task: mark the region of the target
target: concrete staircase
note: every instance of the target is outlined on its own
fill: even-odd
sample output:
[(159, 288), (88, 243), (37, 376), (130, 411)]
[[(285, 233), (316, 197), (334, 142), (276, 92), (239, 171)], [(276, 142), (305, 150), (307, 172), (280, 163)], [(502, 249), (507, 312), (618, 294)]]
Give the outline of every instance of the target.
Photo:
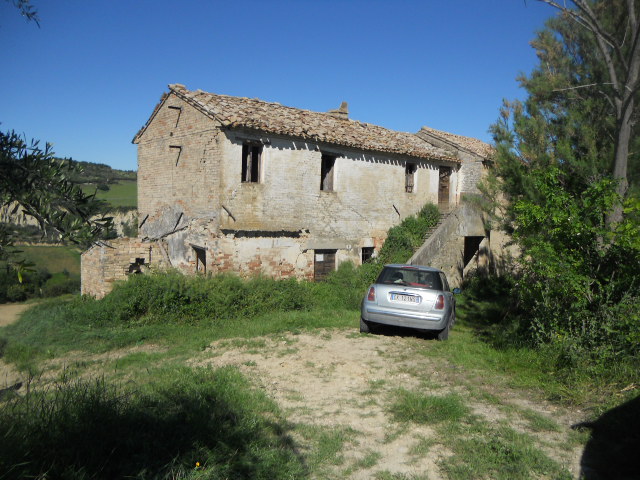
[(431, 266), (441, 269), (446, 273), (452, 286), (457, 286), (461, 284), (464, 270), (464, 248), (466, 236), (486, 236), (484, 226), (480, 212), (470, 204), (462, 203), (450, 210), (441, 211), (439, 221), (426, 235), (425, 241), (407, 263), (411, 264)]

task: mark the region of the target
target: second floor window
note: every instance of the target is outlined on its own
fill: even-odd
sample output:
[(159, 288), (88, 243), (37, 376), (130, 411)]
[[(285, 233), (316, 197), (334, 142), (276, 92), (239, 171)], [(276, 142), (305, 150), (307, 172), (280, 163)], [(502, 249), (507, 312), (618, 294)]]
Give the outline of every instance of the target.
[(415, 174), (417, 170), (417, 165), (413, 163), (407, 163), (405, 169), (405, 190), (407, 193), (411, 193), (414, 191), (415, 181)]
[(321, 181), (320, 190), (325, 191), (334, 191), (334, 173), (335, 157), (333, 156), (323, 154), (321, 158)]
[(253, 143), (244, 143), (242, 149), (242, 182), (258, 183), (260, 179), (260, 170), (262, 151), (262, 145)]

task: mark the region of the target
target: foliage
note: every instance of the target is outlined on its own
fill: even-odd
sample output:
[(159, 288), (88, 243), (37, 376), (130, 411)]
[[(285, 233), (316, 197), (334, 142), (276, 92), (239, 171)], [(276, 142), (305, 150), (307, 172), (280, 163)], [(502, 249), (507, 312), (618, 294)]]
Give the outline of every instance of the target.
[(80, 288), (80, 278), (78, 274), (72, 275), (67, 270), (52, 274), (45, 268), (41, 266), (36, 268), (30, 269), (22, 274), (22, 280), (18, 279), (14, 272), (5, 263), (0, 270), (0, 303), (11, 302), (21, 302), (33, 298), (58, 296), (60, 295), (79, 292)]
[(118, 388), (108, 385), (103, 379), (83, 381), (64, 378), (47, 391), (28, 391), (25, 396), (18, 396), (0, 406), (0, 471), (12, 478), (53, 478), (96, 479), (128, 478), (151, 479), (175, 478), (198, 479), (253, 478), (259, 479), (302, 478), (306, 476), (302, 463), (283, 434), (285, 427), (274, 404), (264, 395), (253, 390), (238, 372), (230, 368), (217, 370), (183, 368), (178, 370), (160, 372), (157, 377), (165, 380), (155, 381), (144, 389)]
[[(634, 364), (637, 360), (637, 338), (640, 331), (640, 286), (636, 279), (640, 263), (640, 242), (639, 201), (633, 190), (626, 198), (621, 198), (619, 180), (614, 178), (614, 155), (618, 127), (613, 105), (608, 99), (616, 96), (610, 81), (611, 71), (596, 44), (598, 39), (587, 29), (580, 26), (567, 13), (549, 20), (532, 43), (541, 61), (531, 74), (518, 79), (530, 96), (523, 102), (505, 102), (500, 119), (492, 128), (496, 146), (493, 172), (481, 187), (496, 222), (511, 235), (521, 250), (522, 256), (512, 274), (510, 296), (515, 301), (506, 315), (495, 321), (512, 334), (512, 343), (534, 345), (556, 360), (558, 374), (572, 374), (577, 370), (603, 373), (606, 368)], [(600, 21), (612, 35), (612, 42), (619, 42), (627, 30), (626, 6), (618, 0), (589, 2)], [(634, 125), (629, 158), (629, 178), (633, 186), (639, 179), (640, 133)], [(618, 222), (610, 223), (611, 215), (624, 201), (624, 214)], [(621, 58), (630, 53), (630, 42), (622, 42)], [(496, 333), (504, 342), (507, 336)]]
[[(19, 136), (13, 132), (5, 133), (0, 131), (0, 206), (12, 206), (14, 213), (19, 207), (27, 215), (36, 219), (42, 231), (54, 231), (63, 239), (82, 245), (87, 245), (112, 223), (110, 218), (100, 215), (100, 204), (93, 195), (85, 195), (80, 188), (71, 181), (70, 176), (77, 171), (77, 167), (69, 163), (56, 161), (48, 144), (42, 150), (36, 141), (32, 141), (29, 145)], [(12, 232), (2, 228), (0, 232), (0, 258), (6, 257), (14, 240)]]
[(39, 16), (37, 10), (30, 4), (30, 0), (6, 0), (11, 3), (12, 3), (14, 7), (18, 9), (21, 15), (28, 21), (32, 21), (39, 26)]

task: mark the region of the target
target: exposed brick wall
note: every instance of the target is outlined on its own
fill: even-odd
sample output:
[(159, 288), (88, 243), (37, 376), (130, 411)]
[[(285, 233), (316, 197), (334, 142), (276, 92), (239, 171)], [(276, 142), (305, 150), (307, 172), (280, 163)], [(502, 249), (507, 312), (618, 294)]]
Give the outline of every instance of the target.
[(161, 263), (161, 259), (154, 259), (152, 244), (135, 239), (121, 238), (94, 245), (81, 255), (81, 293), (101, 298), (111, 291), (114, 282), (128, 278), (130, 266), (140, 259), (144, 259), (144, 265), (149, 266), (153, 260), (157, 264)]
[(173, 95), (169, 95), (150, 123), (138, 143), (138, 208), (140, 221), (146, 221), (141, 230), (141, 235), (155, 237), (154, 221), (159, 219), (167, 208), (181, 212), (188, 218), (214, 216), (218, 209), (219, 154), (218, 147), (220, 130), (215, 122)]

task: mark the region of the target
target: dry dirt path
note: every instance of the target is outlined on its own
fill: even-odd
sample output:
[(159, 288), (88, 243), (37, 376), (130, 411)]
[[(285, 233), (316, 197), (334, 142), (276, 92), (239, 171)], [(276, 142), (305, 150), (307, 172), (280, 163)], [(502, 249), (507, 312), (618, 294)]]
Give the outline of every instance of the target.
[[(16, 321), (23, 312), (35, 304), (31, 303), (29, 304), (0, 304), (0, 327), (4, 327)], [(0, 356), (0, 391), (21, 381), (22, 375), (12, 366), (5, 363)]]
[[(426, 478), (433, 480), (445, 478), (438, 465), (453, 454), (444, 441), (440, 444), (436, 429), (429, 426), (394, 422), (389, 408), (399, 388), (437, 395), (455, 392), (460, 394), (476, 416), (491, 425), (506, 425), (533, 438), (536, 447), (578, 477), (581, 446), (569, 446), (570, 425), (579, 420), (558, 407), (534, 398), (528, 393), (508, 388), (493, 379), (485, 383), (477, 377), (469, 377), (457, 367), (425, 355), (415, 355), (416, 348), (425, 348), (424, 339), (376, 335), (360, 335), (350, 330), (338, 329), (309, 334), (290, 334), (259, 339), (217, 341), (189, 363), (193, 365), (236, 366), (269, 394), (285, 412), (287, 420), (292, 423), (292, 434), (306, 456), (313, 455), (314, 444), (311, 433), (315, 427), (342, 436), (345, 440), (342, 452), (317, 478)], [(546, 430), (532, 427), (532, 418), (546, 420), (557, 426)]]

